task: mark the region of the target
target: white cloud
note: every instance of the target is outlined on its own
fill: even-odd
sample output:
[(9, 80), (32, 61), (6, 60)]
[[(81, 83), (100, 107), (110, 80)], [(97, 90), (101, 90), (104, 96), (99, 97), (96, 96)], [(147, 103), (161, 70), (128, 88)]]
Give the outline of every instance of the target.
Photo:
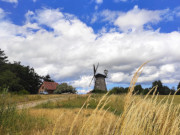
[(72, 84), (74, 87), (81, 87), (85, 88), (89, 87), (90, 82), (92, 78), (92, 76), (81, 76), (80, 79), (73, 81)]
[[(22, 26), (16, 25), (9, 21), (7, 21), (2, 18), (0, 22), (0, 42), (1, 40), (0, 48), (3, 49), (11, 61), (20, 61), (24, 64), (32, 66), (39, 74), (44, 75), (48, 73), (55, 79), (60, 82), (66, 80), (70, 81), (73, 86), (81, 87), (85, 90), (89, 90), (88, 86), (91, 79), (91, 75), (93, 74), (92, 68), (92, 64), (100, 62), (99, 72), (101, 72), (105, 69), (109, 69), (109, 82), (120, 82), (127, 83), (130, 81), (135, 69), (141, 65), (143, 62), (154, 59), (144, 70), (142, 75), (139, 79), (139, 82), (147, 83), (159, 79), (169, 80), (169, 82), (174, 82), (180, 80), (180, 63), (180, 55), (179, 50), (180, 36), (180, 32), (162, 33), (158, 31), (148, 30), (144, 30), (136, 32), (125, 33), (113, 31), (109, 32), (105, 31), (99, 37), (99, 34), (95, 34), (92, 28), (88, 26), (73, 15), (61, 12), (57, 9), (43, 9), (35, 12), (29, 11), (26, 15), (26, 23)], [(4, 10), (0, 10), (0, 16), (4, 15)], [(52, 29), (49, 31), (45, 28)]]
[(105, 21), (103, 22), (107, 21), (112, 23), (116, 20), (120, 13), (121, 15), (121, 12), (117, 11), (113, 11), (106, 9), (107, 10), (102, 10), (104, 11), (94, 13), (92, 17), (91, 22), (94, 23), (97, 21)]
[(100, 21), (104, 22), (108, 22), (117, 26), (120, 30), (124, 32), (133, 31), (142, 30), (145, 28), (152, 29), (151, 26), (151, 25), (156, 24), (161, 21), (164, 20), (170, 21), (173, 20), (174, 16), (173, 13), (175, 11), (170, 11), (169, 9), (159, 10), (155, 10), (139, 9), (137, 5), (136, 4), (133, 9), (126, 12), (116, 11), (112, 11), (107, 9), (100, 12), (97, 12), (93, 14), (91, 22), (94, 23)]
[(0, 0), (2, 1), (12, 3), (18, 3), (18, 0)]
[(180, 17), (180, 6), (174, 9), (174, 14), (178, 17)]
[(179, 80), (173, 79), (162, 79), (162, 83), (169, 83), (167, 84), (175, 83), (179, 83)]
[(122, 13), (117, 11), (103, 10), (104, 11), (100, 12), (100, 16), (104, 17), (103, 20), (103, 21), (107, 21), (114, 22), (115, 20), (119, 15), (120, 14)]
[(135, 6), (134, 8), (126, 13), (121, 14), (114, 23), (114, 24), (118, 26), (121, 30), (126, 31), (129, 29), (135, 30), (138, 29), (143, 29), (143, 26), (148, 23), (156, 23), (160, 21), (161, 19), (160, 14), (161, 16), (162, 11), (154, 11), (142, 9), (139, 9), (138, 6)]
[(112, 73), (110, 77), (110, 81), (115, 82), (130, 82), (131, 78), (132, 77), (128, 74), (124, 74), (123, 72), (118, 72), (116, 73)]
[(140, 83), (144, 82), (142, 83), (147, 82), (151, 82), (158, 79), (160, 75), (158, 71), (155, 71), (157, 72), (147, 75), (141, 76), (138, 78), (138, 82), (142, 82)]
[(82, 90), (77, 90), (78, 94), (86, 94), (91, 90), (84, 89)]
[(160, 67), (162, 68), (160, 68), (162, 72), (166, 72), (164, 73), (171, 72), (175, 72), (175, 68), (173, 64), (167, 64), (162, 66)]
[(94, 14), (92, 18), (91, 19), (91, 23), (95, 23), (97, 21), (98, 17), (98, 16)]
[(97, 4), (102, 4), (103, 2), (103, 0), (95, 0)]
[(5, 13), (3, 9), (0, 8), (0, 20), (4, 18), (5, 17)]

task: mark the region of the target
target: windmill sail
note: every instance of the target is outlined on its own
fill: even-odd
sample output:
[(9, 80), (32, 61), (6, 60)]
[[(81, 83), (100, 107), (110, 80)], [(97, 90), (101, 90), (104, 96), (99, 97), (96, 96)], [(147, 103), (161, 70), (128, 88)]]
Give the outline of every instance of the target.
[(94, 74), (89, 85), (89, 88), (92, 82), (95, 77), (97, 69), (98, 69), (99, 64), (99, 62), (95, 68), (95, 65), (93, 63), (93, 70)]
[(93, 64), (94, 75), (95, 77), (96, 70), (95, 65)]

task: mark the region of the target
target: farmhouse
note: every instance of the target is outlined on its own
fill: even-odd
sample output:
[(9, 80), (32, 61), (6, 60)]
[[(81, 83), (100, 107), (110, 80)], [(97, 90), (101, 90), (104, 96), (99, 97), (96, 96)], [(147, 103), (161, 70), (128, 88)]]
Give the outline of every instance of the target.
[(50, 82), (44, 81), (40, 88), (38, 92), (40, 95), (40, 93), (47, 92), (49, 94), (53, 94), (54, 90), (56, 90), (56, 88), (58, 85), (58, 83), (54, 82)]

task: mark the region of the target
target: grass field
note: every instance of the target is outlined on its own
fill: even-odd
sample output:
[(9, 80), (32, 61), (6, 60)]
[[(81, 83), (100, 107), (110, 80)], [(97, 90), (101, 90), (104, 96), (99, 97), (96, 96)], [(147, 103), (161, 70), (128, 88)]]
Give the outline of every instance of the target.
[[(145, 115), (150, 120), (156, 121), (150, 115), (157, 115), (156, 122), (161, 115), (162, 121), (158, 121), (155, 125), (164, 123), (163, 118), (164, 119), (169, 115), (167, 114), (169, 106), (174, 112), (168, 112), (174, 117), (170, 119), (173, 123), (180, 124), (176, 121), (174, 121), (175, 118), (180, 120), (180, 111), (174, 106), (180, 105), (180, 96), (175, 96), (173, 101), (173, 105), (170, 107), (170, 102), (173, 97), (174, 96), (170, 96), (168, 103), (164, 103), (169, 96), (163, 96), (161, 95), (155, 98), (149, 96), (146, 100), (142, 100), (146, 97), (142, 96), (132, 96), (131, 99), (130, 114), (127, 114), (130, 112), (126, 112), (126, 116), (122, 123), (122, 118), (124, 114), (126, 95), (113, 95), (102, 97), (105, 95), (92, 95), (88, 98), (89, 95), (60, 95), (63, 96), (68, 96), (68, 101), (62, 101), (50, 102), (39, 105), (37, 107), (27, 110), (22, 110), (22, 111), (14, 109), (12, 105), (6, 105), (9, 106), (9, 110), (4, 111), (4, 112), (0, 120), (2, 123), (0, 127), (0, 134), (14, 134), (35, 134), (39, 135), (42, 134), (46, 135), (53, 134), (58, 134), (62, 135), (67, 134), (77, 135), (82, 134), (82, 135), (91, 134), (99, 135), (100, 134), (118, 134), (122, 130), (123, 134), (130, 135), (132, 132), (128, 133), (124, 131), (126, 129), (121, 129), (121, 126), (124, 121), (126, 123), (124, 127), (129, 129), (126, 124), (134, 124), (134, 129), (140, 129), (140, 127), (136, 127), (137, 122), (141, 121)], [(133, 131), (133, 132), (140, 135), (142, 130)], [(151, 127), (153, 123), (148, 123), (148, 126)], [(164, 97), (165, 99), (161, 104), (160, 102)], [(1, 106), (0, 112), (3, 112)], [(70, 132), (72, 127), (73, 127), (71, 134)], [(160, 132), (158, 128), (156, 132)], [(49, 94), (49, 98), (52, 96)], [(179, 129), (180, 125), (177, 125)], [(166, 123), (169, 125), (169, 122)], [(177, 112), (179, 111), (179, 115)], [(127, 121), (131, 121), (130, 123)]]
[[(90, 109), (95, 109), (96, 107), (103, 95), (97, 94), (99, 95), (92, 95), (89, 99), (88, 98), (89, 95), (84, 95), (82, 96), (80, 95), (76, 97), (69, 98), (69, 100), (65, 101), (50, 102), (44, 103), (40, 105), (36, 106), (36, 108), (40, 108), (53, 109), (63, 108), (70, 109), (81, 108), (85, 102), (88, 99), (88, 104), (85, 107), (85, 108)], [(112, 95), (108, 97), (109, 99), (108, 103), (107, 104), (104, 108), (105, 109), (109, 108), (110, 113), (111, 112), (115, 112), (113, 113), (119, 115), (122, 113), (124, 104), (124, 99), (125, 95), (121, 95), (115, 96), (117, 95)]]
[[(70, 100), (64, 101), (50, 102), (44, 103), (40, 105), (36, 106), (36, 108), (56, 109), (64, 108), (69, 109), (80, 108), (82, 107), (84, 103), (87, 99), (89, 95), (84, 95), (82, 96), (81, 95), (71, 98), (68, 99)], [(109, 100), (108, 104), (103, 108), (105, 109), (109, 108), (108, 111), (112, 112), (117, 115), (119, 115), (123, 112), (124, 106), (124, 99), (125, 95), (110, 95), (112, 96), (108, 96)], [(86, 108), (91, 109), (95, 109), (96, 107), (103, 95), (92, 95), (89, 99), (88, 104)], [(168, 104), (169, 103), (170, 103), (173, 97), (173, 95), (171, 95), (168, 97), (167, 95), (159, 95), (157, 98), (157, 102), (159, 102), (163, 99), (165, 100), (162, 102), (166, 102), (169, 97)], [(177, 105), (180, 104), (180, 95), (176, 95), (175, 97), (174, 95), (173, 105)], [(138, 96), (136, 97), (141, 97), (143, 98), (145, 96)], [(147, 98), (151, 98), (152, 97), (151, 95)]]
[[(9, 98), (2, 96), (0, 102), (0, 134), (12, 134), (47, 135), (92, 135), (180, 135), (180, 96), (172, 96), (152, 95), (148, 96), (134, 95), (132, 94), (134, 89), (135, 84), (139, 75), (138, 73), (142, 67), (142, 65), (139, 70), (135, 74), (131, 82), (129, 92), (125, 95), (107, 95), (109, 94), (101, 95), (59, 95), (62, 96), (68, 96), (68, 100), (64, 101), (50, 102), (42, 104), (28, 110), (23, 110), (21, 111), (16, 109), (15, 105), (9, 102)], [(17, 100), (18, 103), (21, 100)]]
[[(132, 100), (130, 104), (132, 105), (130, 109), (124, 114), (125, 100), (125, 95), (114, 95), (108, 96), (102, 101), (102, 95), (92, 95), (92, 97), (88, 99), (87, 105), (84, 105), (84, 109), (80, 109), (87, 100), (88, 96), (78, 96), (78, 97), (65, 102), (58, 102), (51, 103), (51, 102), (38, 106), (30, 111), (32, 115), (44, 117), (48, 118), (53, 124), (49, 125), (46, 129), (37, 133), (40, 134), (70, 134), (76, 135), (83, 134), (81, 135), (92, 134), (98, 135), (101, 134), (125, 134), (129, 135), (134, 134), (141, 135), (143, 134), (166, 135), (172, 134), (179, 135), (180, 127), (179, 123), (180, 117), (178, 113), (180, 110), (176, 106), (180, 105), (180, 96), (175, 96), (173, 104), (171, 107), (169, 102), (171, 102), (172, 96), (170, 96), (169, 100), (166, 104), (165, 102), (160, 103), (160, 99), (162, 101), (163, 97), (167, 99), (164, 101), (167, 101), (168, 96), (158, 96), (153, 97), (151, 96), (145, 100), (143, 96), (135, 96), (131, 97)], [(74, 125), (71, 133), (70, 132), (72, 125)], [(170, 107), (173, 110), (169, 111)], [(169, 129), (171, 127), (173, 131)], [(168, 117), (169, 120), (165, 119)], [(121, 127), (123, 124), (123, 128)], [(101, 104), (98, 103), (101, 102)]]
[[(50, 99), (54, 98), (63, 97), (63, 95), (36, 95), (38, 94), (34, 95), (22, 95), (12, 94), (8, 93), (7, 95), (6, 93), (6, 100), (10, 100), (8, 101), (14, 103), (19, 104), (32, 101), (36, 101), (41, 100)], [(1, 97), (3, 95), (1, 94), (0, 94)]]

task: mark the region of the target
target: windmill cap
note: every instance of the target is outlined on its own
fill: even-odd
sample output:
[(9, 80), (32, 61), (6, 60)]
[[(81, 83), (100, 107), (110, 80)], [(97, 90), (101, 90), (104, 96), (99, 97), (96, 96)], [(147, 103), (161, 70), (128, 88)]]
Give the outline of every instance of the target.
[(99, 77), (107, 78), (105, 77), (107, 76), (99, 73), (95, 75), (96, 78)]

